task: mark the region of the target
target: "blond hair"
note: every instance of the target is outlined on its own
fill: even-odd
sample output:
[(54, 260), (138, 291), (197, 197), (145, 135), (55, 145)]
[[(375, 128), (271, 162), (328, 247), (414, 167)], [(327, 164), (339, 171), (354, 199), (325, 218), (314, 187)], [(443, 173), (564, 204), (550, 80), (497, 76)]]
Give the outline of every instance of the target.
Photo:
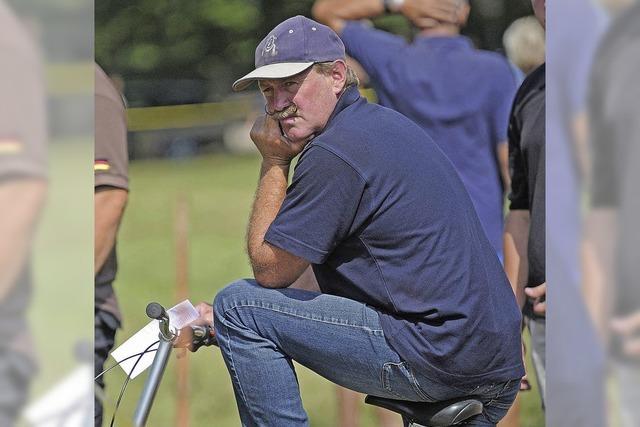
[(503, 42), (506, 52), (508, 58), (525, 73), (528, 73), (545, 61), (545, 34), (544, 30), (536, 18), (532, 16), (527, 16), (516, 20), (508, 27), (503, 36)]

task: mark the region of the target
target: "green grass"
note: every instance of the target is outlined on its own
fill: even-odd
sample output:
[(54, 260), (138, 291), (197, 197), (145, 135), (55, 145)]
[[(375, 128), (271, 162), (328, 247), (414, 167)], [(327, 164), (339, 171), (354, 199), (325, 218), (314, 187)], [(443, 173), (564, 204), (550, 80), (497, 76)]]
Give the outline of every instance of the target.
[[(124, 329), (117, 334), (120, 343), (148, 322), (144, 307), (151, 301), (157, 301), (168, 307), (175, 303), (176, 261), (174, 222), (177, 202), (181, 197), (187, 201), (190, 223), (189, 234), (189, 298), (194, 304), (202, 300), (210, 302), (217, 291), (226, 284), (238, 278), (251, 276), (251, 272), (244, 249), (245, 229), (258, 175), (259, 161), (257, 157), (237, 157), (220, 155), (185, 161), (148, 161), (132, 163), (130, 172), (131, 184), (130, 200), (120, 234), (118, 247), (120, 268), (116, 286), (125, 319)], [(190, 427), (207, 426), (220, 427), (240, 425), (228, 375), (218, 350), (206, 348), (188, 356), (190, 367), (190, 393), (189, 397)], [(333, 385), (302, 367), (297, 366), (304, 404), (313, 427), (330, 427), (336, 425), (336, 405)], [(156, 427), (176, 426), (176, 359), (172, 357), (147, 425)], [(142, 374), (130, 384), (118, 413), (116, 425), (129, 426), (146, 374)], [(105, 406), (107, 423), (110, 419), (114, 404), (125, 376), (118, 368), (107, 375), (108, 401)], [(371, 409), (363, 407), (363, 426), (375, 425)]]
[[(541, 403), (537, 380), (535, 375), (531, 358), (531, 351), (527, 350), (526, 361), (528, 375), (528, 379), (532, 387), (531, 390), (520, 395), (520, 427), (543, 427), (545, 424), (544, 415), (541, 409)], [(526, 331), (524, 337), (527, 349), (531, 349), (530, 340), (528, 331)]]

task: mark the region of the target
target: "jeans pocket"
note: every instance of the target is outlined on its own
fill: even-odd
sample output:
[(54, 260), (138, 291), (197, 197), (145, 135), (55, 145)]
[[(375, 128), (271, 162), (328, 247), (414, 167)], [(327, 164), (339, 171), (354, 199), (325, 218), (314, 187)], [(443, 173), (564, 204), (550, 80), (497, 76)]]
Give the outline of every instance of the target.
[(382, 387), (388, 392), (404, 400), (415, 400), (434, 401), (434, 399), (425, 392), (420, 386), (410, 368), (406, 362), (386, 362), (382, 368)]
[(510, 380), (504, 383), (501, 383), (497, 393), (488, 400), (484, 405), (486, 416), (493, 422), (499, 421), (507, 412), (513, 403), (518, 392), (519, 388), (519, 380)]

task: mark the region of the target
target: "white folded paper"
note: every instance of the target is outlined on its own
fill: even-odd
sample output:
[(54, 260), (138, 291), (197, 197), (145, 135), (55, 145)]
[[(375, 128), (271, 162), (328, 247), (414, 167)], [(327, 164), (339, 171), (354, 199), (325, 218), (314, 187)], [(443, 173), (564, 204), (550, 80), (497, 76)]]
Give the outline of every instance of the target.
[[(159, 321), (153, 320), (117, 348), (111, 352), (111, 356), (132, 379), (136, 377), (145, 370), (152, 364), (156, 349), (158, 348), (158, 344), (159, 326)], [(167, 310), (170, 321), (170, 328), (177, 330), (198, 319), (198, 312), (188, 299)], [(145, 350), (150, 352), (142, 354)]]

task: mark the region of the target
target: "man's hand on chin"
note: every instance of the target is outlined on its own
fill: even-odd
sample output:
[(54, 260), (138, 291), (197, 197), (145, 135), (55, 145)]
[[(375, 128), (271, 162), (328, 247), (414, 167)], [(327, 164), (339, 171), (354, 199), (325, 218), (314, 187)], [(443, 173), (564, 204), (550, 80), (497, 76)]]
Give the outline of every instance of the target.
[(302, 151), (304, 147), (311, 139), (310, 137), (300, 141), (291, 141), (281, 130), (279, 122), (275, 119), (268, 115), (264, 115), (257, 118), (250, 132), (250, 136), (265, 161), (278, 165), (286, 166), (290, 164), (291, 160)]

